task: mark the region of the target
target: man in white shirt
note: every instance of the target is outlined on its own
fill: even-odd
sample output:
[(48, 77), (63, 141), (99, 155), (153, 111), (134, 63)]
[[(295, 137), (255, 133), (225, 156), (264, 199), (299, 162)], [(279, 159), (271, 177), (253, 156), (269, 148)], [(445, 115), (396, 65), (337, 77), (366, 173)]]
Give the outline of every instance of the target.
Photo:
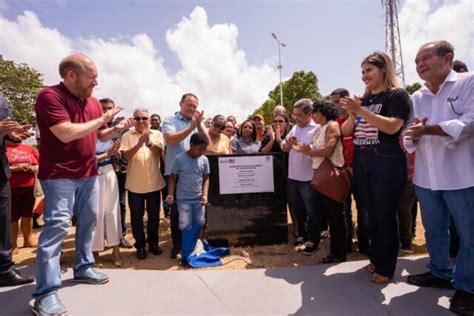
[(299, 246), (308, 241), (303, 250), (303, 254), (308, 255), (312, 255), (317, 252), (320, 241), (320, 211), (316, 206), (316, 191), (309, 185), (313, 175), (312, 158), (296, 150), (304, 144), (308, 145), (312, 143), (312, 137), (319, 127), (312, 119), (312, 106), (313, 102), (309, 99), (301, 99), (295, 103), (293, 111), (293, 117), (296, 124), (288, 134), (282, 143), (281, 147), (283, 151), (289, 152), (288, 175), (289, 180), (288, 187), (290, 198), (292, 202), (298, 228), (298, 236), (295, 245)]
[[(417, 71), (421, 79), (425, 80), (425, 85), (412, 96), (413, 106), (413, 122), (406, 131), (404, 141), (406, 149), (410, 152), (416, 152), (414, 178), (415, 190), (421, 206), (427, 246), (430, 255), (429, 272), (408, 277), (408, 282), (420, 286), (455, 288), (456, 292), (451, 300), (450, 311), (465, 315), (472, 315), (474, 311), (474, 140), (474, 73), (458, 74), (451, 69), (454, 52), (453, 46), (444, 40), (425, 44), (418, 51), (415, 61)], [(458, 257), (454, 267), (449, 258), (449, 218), (450, 214), (454, 220), (461, 242)]]

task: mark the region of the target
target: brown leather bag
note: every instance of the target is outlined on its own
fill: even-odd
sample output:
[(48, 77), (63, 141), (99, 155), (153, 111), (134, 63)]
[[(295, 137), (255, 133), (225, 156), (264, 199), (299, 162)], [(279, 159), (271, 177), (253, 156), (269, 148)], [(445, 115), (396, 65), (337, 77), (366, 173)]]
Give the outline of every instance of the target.
[(335, 201), (342, 203), (349, 196), (351, 185), (351, 178), (350, 169), (346, 167), (339, 168), (334, 166), (328, 158), (324, 158), (318, 169), (314, 170), (314, 174), (310, 184), (312, 188)]
[[(335, 201), (343, 203), (350, 193), (351, 189), (351, 176), (352, 178), (351, 169), (346, 164), (341, 168), (335, 167), (328, 158), (324, 158), (323, 162), (319, 166), (314, 172), (313, 177), (310, 183), (312, 188)], [(339, 141), (342, 145), (344, 152), (345, 148), (341, 135)], [(327, 128), (326, 133), (327, 135)]]

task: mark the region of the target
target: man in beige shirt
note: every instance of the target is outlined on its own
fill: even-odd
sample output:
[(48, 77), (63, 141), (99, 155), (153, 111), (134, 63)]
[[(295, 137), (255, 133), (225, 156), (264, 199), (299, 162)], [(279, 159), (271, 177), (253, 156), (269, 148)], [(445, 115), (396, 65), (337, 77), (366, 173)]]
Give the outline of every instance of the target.
[[(121, 147), (120, 149), (125, 160), (128, 161), (127, 174), (125, 187), (128, 192), (128, 204), (131, 211), (131, 219), (132, 231), (135, 241), (136, 255), (138, 259), (145, 259), (146, 255), (145, 244), (148, 243), (150, 251), (155, 255), (160, 255), (162, 252), (158, 245), (159, 236), (158, 232), (159, 224), (159, 215), (161, 200), (160, 190), (166, 185), (160, 171), (160, 156), (163, 149), (163, 136), (160, 131), (150, 129), (149, 111), (143, 108), (138, 108), (134, 112), (135, 129), (127, 132), (122, 136)], [(147, 239), (145, 239), (143, 220), (145, 205), (145, 200), (148, 218), (147, 233)]]

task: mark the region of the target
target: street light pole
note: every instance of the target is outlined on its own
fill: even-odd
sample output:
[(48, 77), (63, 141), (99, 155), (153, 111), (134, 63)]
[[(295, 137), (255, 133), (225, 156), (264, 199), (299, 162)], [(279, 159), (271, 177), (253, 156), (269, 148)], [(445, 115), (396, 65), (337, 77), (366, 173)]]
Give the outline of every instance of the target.
[(286, 45), (280, 41), (277, 37), (275, 33), (271, 33), (272, 37), (277, 41), (278, 51), (279, 63), (277, 67), (279, 69), (280, 83), (279, 81), (280, 89), (281, 104), (283, 107), (283, 94), (282, 77), (282, 73), (281, 54), (281, 47), (286, 47)]

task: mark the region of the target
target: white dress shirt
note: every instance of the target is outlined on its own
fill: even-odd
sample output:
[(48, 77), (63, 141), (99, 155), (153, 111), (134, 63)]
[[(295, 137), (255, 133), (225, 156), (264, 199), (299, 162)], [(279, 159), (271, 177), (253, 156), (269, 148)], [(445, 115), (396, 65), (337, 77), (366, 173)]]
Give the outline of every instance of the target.
[(427, 125), (439, 125), (448, 136), (425, 135), (415, 144), (410, 140), (404, 139), (404, 145), (409, 153), (416, 151), (413, 183), (424, 188), (434, 190), (454, 190), (474, 187), (474, 73), (470, 72), (461, 74), (451, 71), (442, 84), (437, 94), (433, 94), (425, 85), (412, 95), (413, 109), (411, 117), (427, 118)]
[[(288, 178), (299, 181), (306, 182), (311, 180), (313, 176), (312, 162), (312, 158), (306, 155), (291, 148), (289, 152), (289, 163)], [(282, 149), (284, 144), (290, 137), (295, 136), (299, 142), (308, 145), (312, 144), (312, 139), (314, 134), (320, 127), (320, 125), (315, 123), (311, 120), (305, 127), (300, 127), (297, 125), (294, 126), (288, 134), (285, 139), (282, 143)]]

